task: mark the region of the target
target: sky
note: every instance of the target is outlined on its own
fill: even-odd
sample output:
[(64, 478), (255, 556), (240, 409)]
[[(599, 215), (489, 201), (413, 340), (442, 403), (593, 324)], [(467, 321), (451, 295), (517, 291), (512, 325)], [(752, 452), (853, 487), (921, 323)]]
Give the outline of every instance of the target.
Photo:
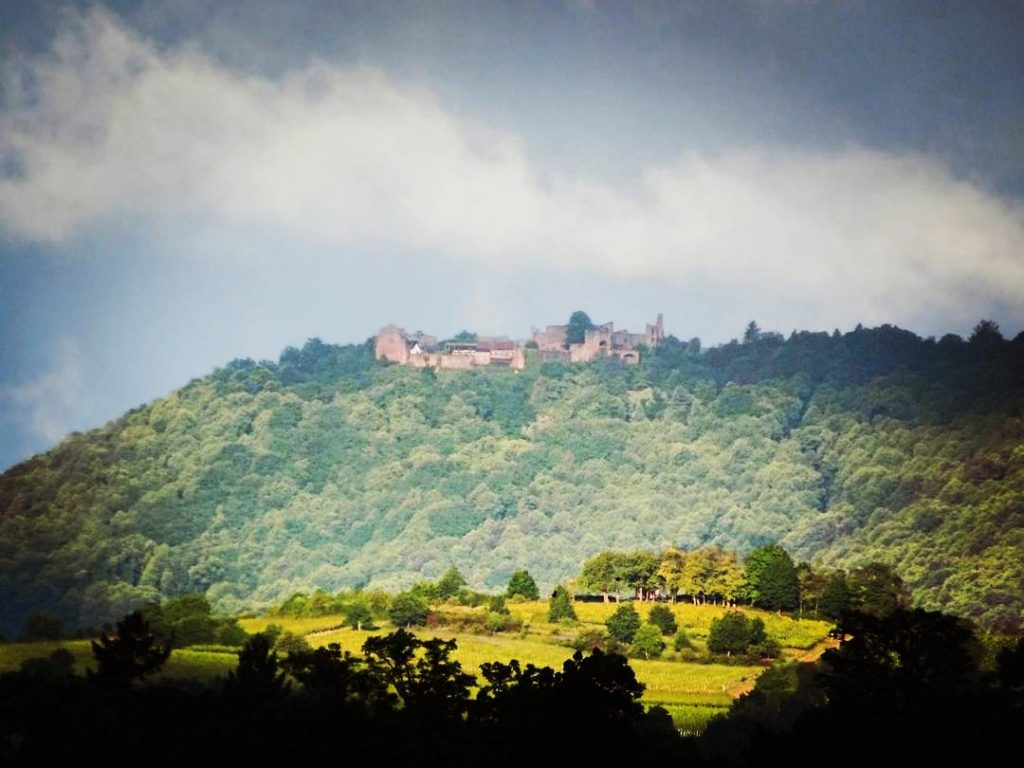
[(282, 349), (315, 336), (332, 343), (362, 342), (388, 322), (445, 336), (462, 329), (526, 339), (533, 327), (565, 322), (574, 309), (636, 331), (663, 312), (668, 332), (709, 345), (739, 336), (748, 321), (781, 333), (892, 323), (923, 335), (968, 334), (980, 318), (994, 319), (1010, 338), (1024, 326), (1024, 2), (744, 0), (710, 2), (321, 2), (154, 0), (98, 3), (13, 0), (0, 8), (0, 470), (53, 446), (70, 431), (94, 428), (236, 358), (276, 359)]

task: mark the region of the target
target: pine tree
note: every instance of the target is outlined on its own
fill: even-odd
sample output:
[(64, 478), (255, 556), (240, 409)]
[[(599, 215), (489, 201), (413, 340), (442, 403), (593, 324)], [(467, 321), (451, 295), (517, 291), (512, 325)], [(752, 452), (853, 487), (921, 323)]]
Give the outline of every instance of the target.
[(555, 589), (549, 604), (549, 622), (556, 622), (563, 619), (577, 621), (577, 616), (573, 607), (570, 596), (566, 588), (559, 584)]

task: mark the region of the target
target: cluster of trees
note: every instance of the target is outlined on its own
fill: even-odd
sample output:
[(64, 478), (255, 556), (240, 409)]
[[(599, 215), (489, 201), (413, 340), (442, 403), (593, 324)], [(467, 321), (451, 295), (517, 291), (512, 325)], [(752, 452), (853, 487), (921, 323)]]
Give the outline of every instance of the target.
[(512, 574), (503, 595), (493, 595), (469, 589), (465, 578), (457, 567), (451, 565), (437, 581), (420, 581), (394, 596), (382, 591), (343, 590), (334, 595), (318, 590), (309, 595), (299, 592), (269, 610), (269, 615), (285, 617), (322, 616), (332, 614), (343, 614), (346, 625), (357, 629), (374, 629), (374, 620), (388, 619), (400, 627), (424, 626), (431, 622), (438, 623), (442, 620), (432, 609), (436, 604), (447, 603), (476, 607), (484, 606), (487, 610), (478, 626), (469, 624), (461, 628), (467, 631), (501, 632), (520, 628), (520, 623), (512, 618), (506, 604), (507, 600), (536, 600), (539, 596), (538, 586), (529, 571), (522, 569)]
[[(100, 626), (146, 603), (197, 592), (222, 615), (266, 607), (301, 591), (371, 588), (396, 592), (421, 579), (439, 579), (454, 559), (475, 590), (503, 590), (514, 570), (527, 567), (545, 592), (574, 574), (580, 563), (603, 549), (721, 547), (724, 552), (748, 553), (767, 540), (777, 540), (796, 558), (847, 571), (872, 561), (895, 563), (916, 604), (971, 617), (987, 627), (1009, 631), (1020, 625), (1024, 602), (1024, 559), (1019, 536), (1019, 499), (1024, 491), (1024, 339), (1004, 340), (990, 324), (966, 339), (929, 340), (889, 326), (840, 334), (793, 333), (788, 339), (750, 327), (741, 340), (710, 349), (669, 337), (634, 367), (609, 360), (583, 366), (539, 365), (514, 375), (499, 371), (425, 373), (374, 361), (371, 345), (337, 346), (314, 340), (272, 362), (237, 361), (89, 434), (78, 434), (0, 476), (0, 631), (13, 637), (32, 614), (47, 613), (69, 629)], [(732, 585), (706, 587), (726, 600)]]
[(910, 597), (901, 578), (888, 566), (876, 562), (850, 571), (816, 568), (806, 563), (796, 565), (788, 552), (776, 543), (767, 543), (753, 549), (744, 560), (718, 546), (704, 547), (687, 552), (672, 547), (659, 554), (640, 550), (629, 552), (604, 551), (585, 561), (575, 584), (578, 588), (601, 593), (605, 601), (628, 590), (638, 601), (669, 597), (674, 601), (685, 598), (696, 604), (712, 603), (733, 606), (741, 602), (770, 610), (803, 611), (830, 618), (837, 618), (846, 611), (857, 610), (879, 615), (909, 604)]

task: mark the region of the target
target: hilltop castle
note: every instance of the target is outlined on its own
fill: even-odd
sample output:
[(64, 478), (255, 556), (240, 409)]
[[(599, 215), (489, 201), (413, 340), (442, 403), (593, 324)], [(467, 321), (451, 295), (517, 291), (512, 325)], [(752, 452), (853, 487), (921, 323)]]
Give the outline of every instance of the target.
[(643, 334), (633, 334), (625, 330), (614, 331), (613, 323), (608, 322), (586, 331), (583, 343), (567, 343), (568, 325), (549, 325), (542, 331), (534, 330), (532, 339), (524, 344), (504, 337), (483, 337), (469, 341), (450, 341), (439, 343), (437, 337), (419, 332), (411, 334), (394, 325), (385, 326), (375, 337), (375, 357), (417, 368), (465, 370), (483, 367), (500, 367), (521, 370), (527, 365), (524, 347), (536, 347), (539, 360), (581, 363), (607, 357), (615, 357), (628, 364), (638, 364), (641, 346), (656, 347), (665, 337), (662, 317), (659, 313), (656, 323), (647, 325)]
[(542, 331), (534, 331), (533, 338), (542, 361), (560, 361), (569, 363), (588, 362), (604, 357), (616, 357), (628, 364), (638, 364), (641, 344), (652, 349), (665, 339), (662, 314), (658, 314), (655, 324), (646, 324), (644, 334), (633, 334), (625, 330), (615, 331), (612, 322), (605, 323), (585, 332), (583, 343), (567, 343), (568, 325), (549, 325)]

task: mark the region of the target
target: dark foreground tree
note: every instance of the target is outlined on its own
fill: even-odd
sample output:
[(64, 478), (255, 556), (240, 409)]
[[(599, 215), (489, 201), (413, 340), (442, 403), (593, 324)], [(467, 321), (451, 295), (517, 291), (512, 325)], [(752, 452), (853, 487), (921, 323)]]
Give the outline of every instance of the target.
[(95, 672), (90, 671), (90, 677), (99, 682), (112, 685), (126, 685), (158, 670), (167, 660), (171, 651), (170, 647), (159, 645), (147, 622), (138, 610), (127, 615), (117, 623), (117, 631), (113, 638), (104, 633), (99, 640), (91, 642), (92, 652), (98, 667)]
[(389, 635), (370, 637), (364, 643), (363, 650), (371, 670), (393, 687), (407, 709), (417, 712), (419, 717), (437, 718), (444, 717), (456, 718), (466, 711), (470, 688), (475, 682), (474, 677), (463, 672), (460, 663), (450, 658), (456, 647), (456, 641), (439, 639), (421, 640), (403, 628)]
[(288, 686), (285, 674), (280, 668), (278, 657), (267, 637), (262, 634), (253, 635), (239, 653), (239, 662), (236, 670), (229, 672), (225, 685), (225, 692), (236, 699), (244, 701), (248, 704), (256, 704), (278, 699), (287, 692)]

